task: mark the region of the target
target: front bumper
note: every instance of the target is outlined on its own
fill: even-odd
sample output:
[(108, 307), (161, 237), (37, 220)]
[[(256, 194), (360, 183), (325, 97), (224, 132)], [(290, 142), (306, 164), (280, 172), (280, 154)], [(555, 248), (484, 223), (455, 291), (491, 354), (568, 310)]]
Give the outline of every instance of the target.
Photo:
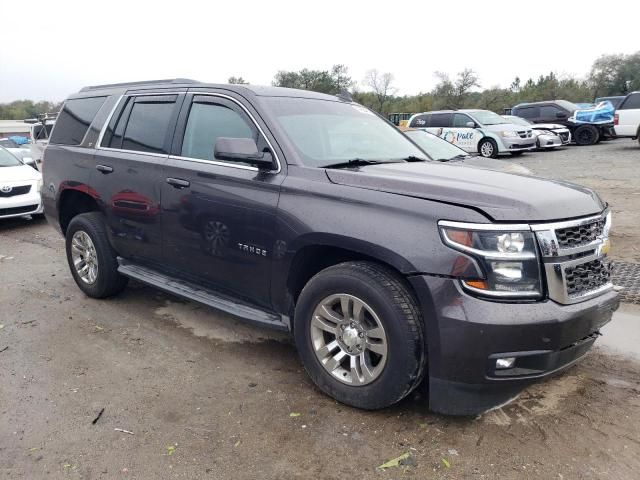
[[(10, 196), (0, 196), (0, 219), (16, 217), (35, 214), (43, 214), (43, 207), (40, 194), (37, 187), (37, 182), (33, 182), (28, 193)], [(25, 182), (20, 182), (21, 186)]]
[[(480, 413), (505, 402), (517, 395), (522, 389), (537, 379), (543, 378), (566, 368), (581, 358), (590, 348), (601, 327), (609, 322), (619, 303), (617, 294), (612, 291), (582, 302), (570, 305), (561, 305), (553, 301), (509, 303), (484, 300), (472, 296), (463, 291), (458, 280), (426, 276), (413, 276), (410, 280), (424, 308), (429, 366), (429, 406), (435, 412), (457, 415), (471, 415)], [(499, 357), (517, 357), (514, 369), (496, 370), (494, 361)]]
[(537, 138), (538, 149), (547, 149), (559, 147), (563, 145), (563, 141), (558, 135), (552, 134), (540, 134)]
[(533, 135), (530, 137), (524, 138), (516, 137), (518, 138), (505, 137), (501, 137), (502, 147), (503, 145), (504, 149), (500, 150), (500, 153), (507, 152), (526, 151), (530, 151), (536, 149), (536, 139)]

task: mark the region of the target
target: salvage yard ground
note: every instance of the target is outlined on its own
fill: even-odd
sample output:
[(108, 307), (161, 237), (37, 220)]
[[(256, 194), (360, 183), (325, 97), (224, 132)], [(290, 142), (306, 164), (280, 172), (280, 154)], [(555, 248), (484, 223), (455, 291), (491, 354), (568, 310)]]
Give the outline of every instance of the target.
[[(90, 300), (77, 289), (67, 269), (62, 238), (43, 221), (10, 220), (0, 223), (0, 478), (106, 478), (325, 479), (364, 478), (535, 479), (636, 479), (640, 470), (640, 340), (640, 308), (626, 304), (587, 359), (559, 376), (527, 389), (513, 404), (476, 418), (450, 418), (429, 413), (420, 390), (392, 409), (365, 413), (339, 404), (318, 392), (303, 371), (292, 345), (285, 335), (253, 328), (193, 303), (183, 301), (134, 283), (119, 297), (106, 301)], [(616, 260), (640, 263), (640, 147), (630, 140), (616, 140), (589, 147), (528, 154), (517, 161), (543, 176), (574, 181), (596, 188), (614, 210), (613, 255)], [(402, 455), (399, 465), (383, 469), (377, 467)]]

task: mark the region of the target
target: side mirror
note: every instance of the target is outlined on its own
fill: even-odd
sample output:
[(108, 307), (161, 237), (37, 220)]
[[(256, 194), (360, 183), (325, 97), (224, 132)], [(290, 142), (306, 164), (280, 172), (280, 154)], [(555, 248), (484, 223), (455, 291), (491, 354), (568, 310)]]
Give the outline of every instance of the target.
[(36, 169), (37, 169), (36, 164), (33, 158), (29, 157), (23, 157), (22, 160), (24, 164), (32, 167)]
[(256, 166), (260, 169), (269, 169), (273, 168), (273, 159), (271, 153), (263, 153), (259, 152), (255, 141), (250, 138), (242, 138), (220, 137), (216, 140), (214, 147), (214, 158), (223, 160), (245, 162)]
[(476, 128), (476, 126), (475, 122), (471, 121), (467, 122), (466, 123), (466, 127), (469, 128)]
[(560, 118), (565, 118), (567, 117), (566, 113), (562, 112), (556, 112), (556, 118), (562, 119)]

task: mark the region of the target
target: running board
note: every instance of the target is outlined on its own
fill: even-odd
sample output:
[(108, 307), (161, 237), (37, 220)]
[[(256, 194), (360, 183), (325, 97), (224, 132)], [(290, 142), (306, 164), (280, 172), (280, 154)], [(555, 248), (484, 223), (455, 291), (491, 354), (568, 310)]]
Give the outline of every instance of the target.
[(204, 289), (190, 282), (179, 280), (146, 267), (131, 263), (123, 258), (118, 257), (118, 273), (181, 297), (198, 302), (231, 315), (238, 317), (246, 321), (276, 329), (288, 331), (289, 327), (288, 317), (282, 316), (250, 306), (230, 297), (208, 289)]

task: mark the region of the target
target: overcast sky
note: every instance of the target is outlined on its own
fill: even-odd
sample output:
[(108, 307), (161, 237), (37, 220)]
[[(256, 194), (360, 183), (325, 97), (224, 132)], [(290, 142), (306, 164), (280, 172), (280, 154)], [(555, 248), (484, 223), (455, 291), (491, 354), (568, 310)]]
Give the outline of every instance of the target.
[(12, 5), (12, 15), (3, 15), (0, 40), (0, 103), (25, 98), (37, 100), (61, 100), (84, 85), (151, 79), (180, 77), (223, 83), (232, 75), (241, 76), (253, 84), (270, 84), (277, 70), (326, 69), (339, 62), (348, 65), (352, 78), (360, 83), (369, 68), (392, 72), (400, 94), (412, 94), (431, 89), (436, 81), (432, 72), (439, 70), (454, 74), (467, 66), (478, 72), (483, 87), (508, 86), (516, 75), (524, 79), (553, 71), (585, 77), (594, 59), (605, 53), (629, 53), (640, 50), (640, 0), (597, 2), (583, 0), (449, 1), (332, 1), (200, 1), (80, 0), (33, 0)]

